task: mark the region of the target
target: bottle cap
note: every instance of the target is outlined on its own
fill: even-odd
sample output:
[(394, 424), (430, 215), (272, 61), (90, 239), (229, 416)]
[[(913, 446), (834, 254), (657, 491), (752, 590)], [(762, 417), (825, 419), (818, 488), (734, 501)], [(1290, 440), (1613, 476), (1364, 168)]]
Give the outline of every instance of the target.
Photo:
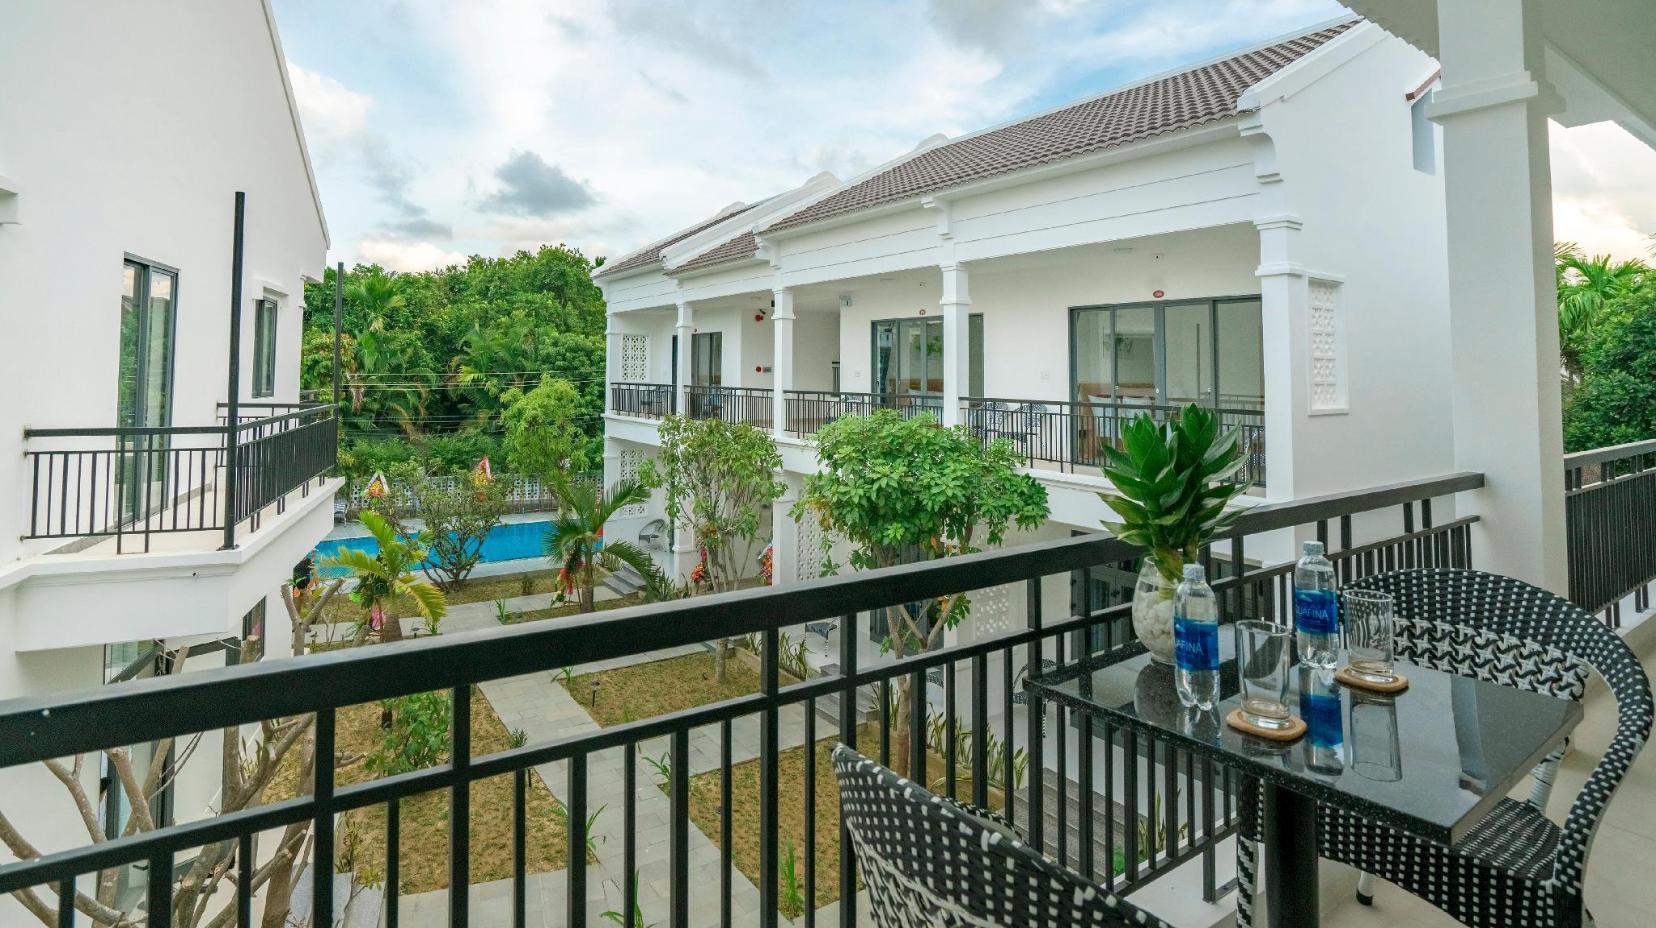
[(1205, 581), (1205, 570), (1201, 564), (1186, 564), (1183, 568), (1183, 580), (1192, 582)]
[(1320, 557), (1324, 555), (1325, 551), (1325, 545), (1320, 541), (1307, 541), (1303, 543), (1302, 552), (1304, 556), (1313, 557)]

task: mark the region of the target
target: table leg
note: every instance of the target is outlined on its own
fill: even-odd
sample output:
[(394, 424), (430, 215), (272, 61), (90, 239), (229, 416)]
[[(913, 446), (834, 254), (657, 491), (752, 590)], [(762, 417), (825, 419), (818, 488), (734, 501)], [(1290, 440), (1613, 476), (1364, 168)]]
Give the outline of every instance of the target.
[(1289, 789), (1267, 783), (1264, 787), (1263, 825), (1264, 863), (1264, 883), (1269, 928), (1317, 928), (1320, 922), (1318, 873), (1317, 806), (1315, 801)]

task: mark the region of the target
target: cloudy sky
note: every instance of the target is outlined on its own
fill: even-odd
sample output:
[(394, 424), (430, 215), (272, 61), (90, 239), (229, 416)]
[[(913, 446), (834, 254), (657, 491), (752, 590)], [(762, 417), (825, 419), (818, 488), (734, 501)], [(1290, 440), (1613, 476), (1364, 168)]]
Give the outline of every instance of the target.
[[(273, 0), (332, 234), (335, 260), (370, 261), (404, 271), (563, 241), (591, 255), (616, 256), (740, 200), (750, 201), (790, 187), (825, 169), (845, 178), (906, 151), (934, 132), (958, 135), (1341, 14), (1329, 0), (911, 0), (694, 0), (465, 0)], [(1612, 125), (1553, 131), (1557, 236), (1625, 256), (1645, 255), (1656, 221), (1656, 155)]]

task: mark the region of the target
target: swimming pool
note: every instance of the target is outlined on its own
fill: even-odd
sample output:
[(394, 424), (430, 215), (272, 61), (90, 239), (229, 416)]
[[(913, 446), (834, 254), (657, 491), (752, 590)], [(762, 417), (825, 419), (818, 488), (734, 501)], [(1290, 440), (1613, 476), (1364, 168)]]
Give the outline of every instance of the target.
[[(481, 563), (544, 557), (544, 540), (551, 525), (549, 521), (501, 523), (484, 537), (481, 550)], [(326, 539), (316, 545), (318, 574), (324, 577), (342, 576), (348, 572), (344, 568), (323, 566), (325, 561), (347, 548), (360, 550), (370, 555), (378, 554), (378, 545), (372, 535), (348, 538)]]

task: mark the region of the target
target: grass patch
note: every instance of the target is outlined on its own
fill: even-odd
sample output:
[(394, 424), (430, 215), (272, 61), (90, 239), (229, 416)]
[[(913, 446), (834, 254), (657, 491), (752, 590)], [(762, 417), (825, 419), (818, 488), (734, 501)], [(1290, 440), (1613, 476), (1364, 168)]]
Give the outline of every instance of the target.
[[(572, 697), (603, 728), (678, 711), (757, 692), (759, 684), (756, 670), (733, 655), (726, 663), (726, 679), (721, 683), (714, 680), (714, 660), (711, 652), (697, 652), (683, 656), (576, 676), (565, 683)], [(591, 684), (595, 678), (599, 683), (595, 702)]]
[[(448, 887), (448, 795), (446, 791), (425, 793), (400, 801), (399, 892), (409, 895)], [(498, 776), (470, 784), (470, 879), (473, 884), (504, 879), (512, 876), (512, 777)], [(565, 813), (535, 771), (530, 771), (527, 795), (527, 873), (539, 873), (561, 869), (567, 864)], [(338, 824), (337, 870), (355, 870), (360, 883), (376, 883), (384, 880), (386, 809), (380, 804), (346, 813)], [(366, 755), (381, 744), (380, 705), (372, 703), (342, 708), (336, 714), (337, 751), (346, 755)], [(474, 689), (471, 708), (473, 757), (495, 753), (509, 748), (509, 732), (479, 689)], [(297, 751), (291, 753), (266, 795), (270, 802), (296, 795)], [(343, 786), (375, 779), (361, 760), (336, 771), (336, 784)]]
[[(577, 605), (569, 602), (558, 606), (534, 610), (508, 613), (509, 621), (505, 624), (516, 624), (527, 622), (568, 617), (580, 614)], [(644, 601), (642, 595), (635, 593), (620, 598), (595, 601), (594, 612), (599, 612), (642, 604)]]
[[(792, 919), (802, 914), (805, 875), (805, 770), (808, 750), (802, 745), (779, 754), (778, 849), (779, 856), (778, 895), (783, 913)], [(815, 906), (819, 908), (839, 899), (839, 793), (830, 758), (837, 738), (819, 740), (815, 760)], [(760, 876), (759, 853), (759, 764), (756, 759), (732, 765), (732, 855), (735, 866), (757, 886)], [(717, 846), (720, 840), (720, 772), (716, 770), (690, 777), (690, 810), (692, 821)], [(878, 730), (866, 724), (859, 732), (859, 744), (870, 754), (877, 750)], [(962, 776), (956, 783), (955, 797), (968, 802), (971, 794), (970, 780)], [(989, 789), (989, 807), (998, 810), (1005, 804), (999, 788)], [(786, 864), (790, 842), (795, 854), (794, 880), (790, 885)], [(932, 753), (928, 760), (928, 772), (944, 771), (943, 759)], [(933, 783), (939, 793), (944, 792), (944, 783)]]

